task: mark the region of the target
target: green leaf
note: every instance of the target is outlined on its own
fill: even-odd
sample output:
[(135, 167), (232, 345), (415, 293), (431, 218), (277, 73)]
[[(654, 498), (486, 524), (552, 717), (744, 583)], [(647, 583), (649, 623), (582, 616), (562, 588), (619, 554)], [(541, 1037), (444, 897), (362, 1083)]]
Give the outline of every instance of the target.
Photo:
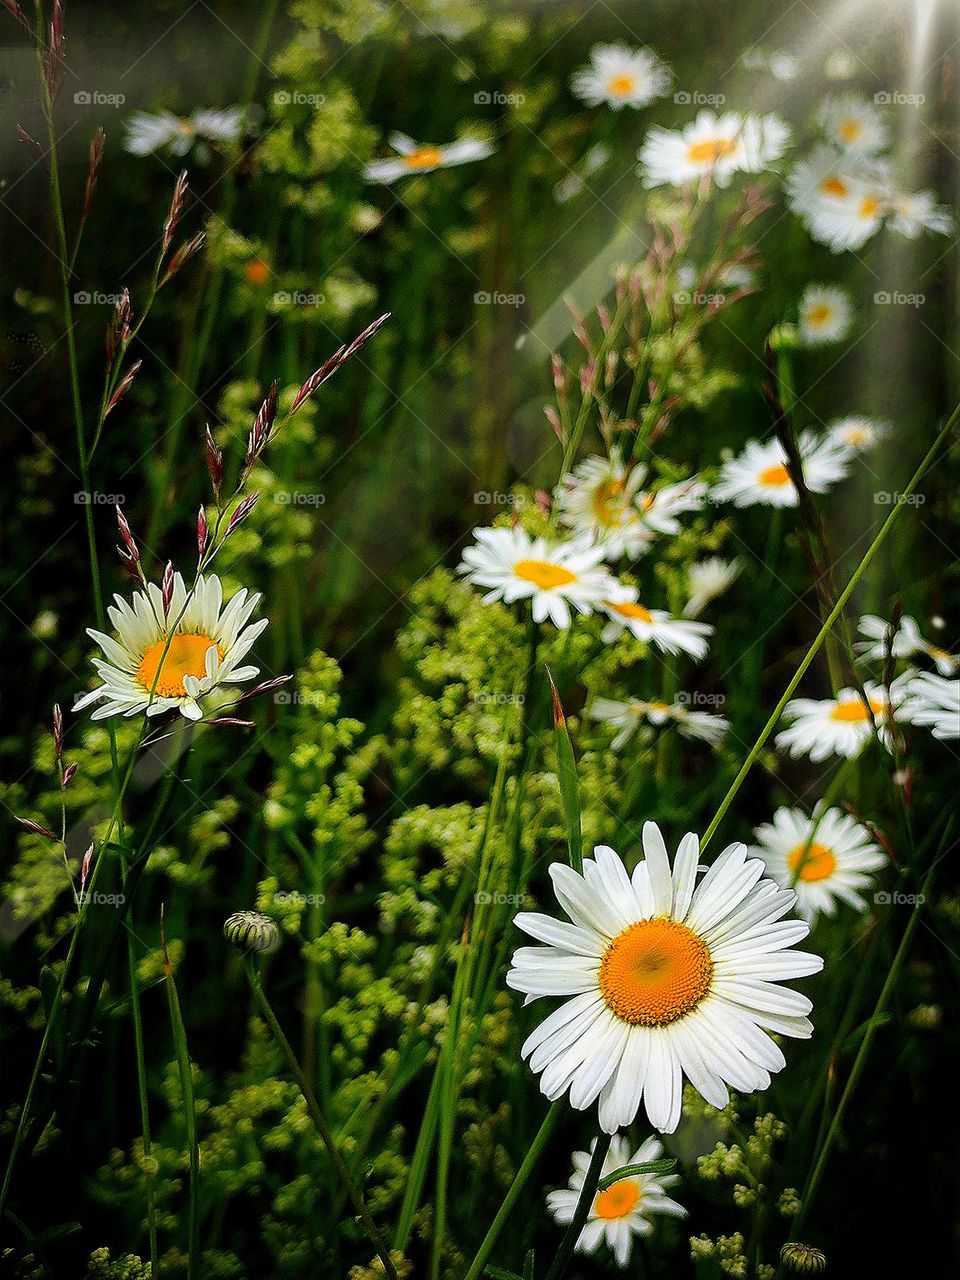
[(598, 1186), (598, 1192), (602, 1192), (623, 1178), (643, 1174), (651, 1174), (662, 1175), (670, 1173), (677, 1166), (677, 1160), (672, 1158), (663, 1158), (657, 1160), (627, 1165), (622, 1167), (600, 1179)]
[(575, 757), (563, 709), (552, 674), (547, 667), (547, 673), (552, 693), (557, 744), (558, 774), (562, 805), (566, 824), (569, 862), (575, 871), (582, 874), (582, 831), (578, 781)]
[(491, 1264), (487, 1264), (484, 1274), (494, 1280), (524, 1280), (526, 1279), (509, 1270)]

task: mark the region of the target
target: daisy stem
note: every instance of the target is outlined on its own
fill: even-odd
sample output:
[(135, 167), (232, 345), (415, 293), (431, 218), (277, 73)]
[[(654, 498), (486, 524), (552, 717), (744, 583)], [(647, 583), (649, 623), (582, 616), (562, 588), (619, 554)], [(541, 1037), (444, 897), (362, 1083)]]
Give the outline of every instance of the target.
[(508, 1191), (463, 1280), (478, 1280), (483, 1273), (488, 1258), (525, 1186), (536, 1166), (562, 1110), (561, 1101), (557, 1100), (550, 1107), (520, 1166)]
[(960, 418), (960, 403), (955, 408), (889, 514), (838, 598), (747, 756), (723, 799), (700, 844), (701, 851), (705, 848), (716, 831), (765, 744), (775, 728), (786, 706), (826, 639), (861, 577), (871, 562), (916, 488), (932, 463), (945, 439)]
[(567, 1268), (594, 1201), (601, 1176), (603, 1165), (611, 1145), (612, 1134), (600, 1134), (597, 1139), (573, 1217), (566, 1230), (557, 1253), (546, 1275), (545, 1280), (560, 1280)]
[(259, 975), (252, 959), (248, 957), (245, 968), (255, 1002), (270, 1030), (302, 1094), (309, 1114), (327, 1151), (339, 1179), (346, 1190), (389, 1280), (398, 1280), (398, 1275), (386, 1243), (372, 1219), (360, 1192), (353, 1181), (336, 1145), (335, 1140), (308, 1081), (292, 1048), (275, 1016), (271, 1005), (262, 987)]
[[(127, 937), (127, 960), (132, 1020), (134, 1033), (138, 1096), (141, 1119), (143, 1154), (144, 1162), (150, 1162), (152, 1148), (147, 1081), (139, 987), (135, 949), (135, 938), (132, 926), (126, 929)], [(145, 1186), (148, 1231), (152, 1276), (159, 1277), (154, 1181), (153, 1168), (147, 1168)], [(124, 872), (124, 885), (127, 876)]]

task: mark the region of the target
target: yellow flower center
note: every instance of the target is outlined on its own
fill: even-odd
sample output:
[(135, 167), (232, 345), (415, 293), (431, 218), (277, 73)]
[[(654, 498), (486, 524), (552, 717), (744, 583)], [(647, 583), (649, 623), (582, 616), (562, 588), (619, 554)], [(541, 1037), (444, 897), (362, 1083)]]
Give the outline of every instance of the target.
[(824, 326), (831, 320), (833, 313), (832, 308), (823, 302), (810, 308), (806, 313), (805, 317), (807, 324), (815, 328)]
[(647, 623), (653, 622), (653, 616), (651, 612), (642, 605), (630, 602), (616, 603), (607, 601), (606, 603), (607, 607), (627, 618), (639, 619)]
[(835, 856), (830, 849), (818, 843), (811, 843), (810, 845), (800, 844), (793, 849), (788, 856), (788, 866), (791, 872), (803, 881), (810, 882), (822, 880), (830, 877), (836, 869), (837, 862)]
[(614, 478), (610, 478), (599, 483), (594, 491), (592, 503), (595, 516), (598, 522), (604, 525), (611, 525), (621, 512), (623, 507), (622, 495), (624, 490), (624, 481)]
[(860, 121), (856, 119), (850, 118), (839, 123), (837, 131), (842, 140), (848, 144), (854, 143), (863, 134), (863, 127)]
[(206, 651), (214, 644), (221, 661), (224, 656), (223, 647), (203, 632), (191, 634), (179, 633), (173, 636), (165, 655), (166, 638), (159, 640), (146, 651), (137, 672), (137, 680), (148, 692), (153, 689), (156, 678), (155, 694), (159, 697), (185, 697), (184, 677), (188, 675), (202, 678), (206, 675), (205, 662)]
[(857, 446), (867, 443), (871, 436), (865, 428), (853, 427), (844, 432), (843, 439), (848, 445)]
[(612, 96), (621, 97), (629, 95), (633, 92), (635, 85), (635, 78), (629, 74), (619, 74), (610, 78), (607, 85), (608, 91)]
[(860, 205), (859, 212), (859, 216), (863, 218), (871, 218), (876, 215), (879, 205), (878, 199), (875, 196), (871, 195), (864, 198)]
[(594, 1215), (607, 1220), (614, 1220), (627, 1216), (636, 1206), (642, 1197), (638, 1183), (625, 1177), (597, 1195), (594, 1204)]
[(697, 164), (713, 164), (722, 157), (733, 153), (736, 148), (736, 141), (725, 138), (716, 138), (689, 145), (687, 156), (689, 162)]
[(654, 505), (657, 496), (653, 493), (646, 493), (641, 496), (640, 505), (643, 513), (647, 513)]
[(539, 588), (547, 590), (561, 586), (568, 585), (578, 580), (576, 574), (561, 566), (540, 560), (521, 560), (514, 565), (514, 572), (517, 576), (533, 583)]
[(848, 189), (846, 185), (840, 177), (836, 175), (831, 175), (823, 180), (820, 185), (820, 191), (824, 194), (834, 196), (840, 198), (844, 198), (848, 193)]
[(404, 164), (410, 169), (416, 171), (437, 167), (442, 162), (442, 153), (438, 147), (426, 145), (419, 147), (411, 153), (403, 157)]
[(686, 926), (668, 918), (654, 918), (634, 923), (612, 940), (602, 957), (599, 978), (600, 990), (609, 1008), (619, 1019), (635, 1025), (656, 1026), (667, 1025), (690, 1013), (707, 994), (712, 980), (713, 964), (707, 944)]
[[(837, 703), (830, 713), (831, 718), (836, 721), (844, 723), (857, 723), (866, 721), (868, 717), (868, 711), (862, 699), (858, 698), (850, 701)], [(870, 707), (875, 718), (882, 715), (886, 709), (883, 703), (870, 699)]]
[(765, 469), (760, 473), (759, 480), (762, 485), (769, 487), (781, 487), (792, 482), (786, 465), (778, 464)]

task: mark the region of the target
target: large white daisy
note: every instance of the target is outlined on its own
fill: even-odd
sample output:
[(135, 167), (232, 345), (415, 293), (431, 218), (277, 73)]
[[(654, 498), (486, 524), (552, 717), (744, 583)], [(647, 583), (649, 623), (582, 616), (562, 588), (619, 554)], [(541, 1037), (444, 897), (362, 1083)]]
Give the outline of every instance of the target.
[(860, 249), (880, 228), (887, 210), (890, 191), (890, 171), (886, 162), (873, 159), (869, 161), (842, 155), (830, 148), (819, 146), (794, 166), (787, 178), (786, 188), (790, 207), (802, 217), (811, 236), (837, 252)]
[[(784, 719), (793, 722), (776, 736), (776, 747), (788, 750), (793, 757), (805, 755), (815, 762), (823, 761), (832, 755), (851, 757), (858, 755), (875, 731), (869, 713), (860, 692), (850, 687), (839, 691), (836, 699), (819, 700), (800, 698), (789, 701), (784, 710)], [(865, 684), (865, 690), (881, 740), (886, 745), (889, 739), (885, 723), (888, 717), (889, 707), (885, 690), (878, 684)]]
[(789, 142), (789, 127), (775, 115), (745, 115), (729, 112), (719, 116), (708, 110), (703, 110), (682, 131), (673, 131), (657, 126), (650, 129), (638, 154), (640, 176), (645, 186), (652, 187), (667, 184), (678, 185), (709, 177), (718, 185), (726, 186), (736, 171), (757, 173), (779, 158)]
[(620, 750), (633, 736), (641, 723), (647, 722), (655, 727), (674, 725), (682, 736), (714, 745), (722, 739), (729, 727), (729, 721), (717, 714), (689, 709), (685, 704), (642, 700), (624, 701), (596, 697), (590, 709), (591, 718), (608, 723), (619, 730), (611, 742), (612, 750)]
[(835, 808), (810, 816), (797, 809), (780, 808), (774, 814), (772, 823), (763, 824), (755, 832), (757, 846), (750, 851), (764, 860), (770, 875), (779, 883), (796, 891), (798, 912), (812, 923), (817, 914), (833, 916), (839, 899), (861, 912), (868, 905), (859, 891), (871, 887), (871, 874), (884, 866), (887, 861), (882, 851), (869, 837), (865, 829), (852, 817)]
[(136, 112), (125, 122), (124, 148), (132, 154), (147, 155), (162, 149), (175, 156), (185, 156), (199, 140), (223, 144), (236, 142), (242, 133), (246, 112), (240, 105), (222, 109), (201, 109), (186, 117), (179, 117), (168, 111), (154, 113)]
[(643, 527), (656, 533), (673, 536), (681, 531), (681, 525), (676, 516), (699, 510), (708, 492), (708, 486), (696, 476), (686, 480), (665, 485), (653, 490), (641, 490), (636, 494), (635, 504), (640, 512)]
[(617, 598), (604, 600), (601, 604), (609, 619), (602, 633), (604, 643), (614, 643), (626, 628), (635, 638), (670, 654), (685, 652), (699, 661), (706, 656), (708, 649), (708, 638), (714, 629), (711, 625), (672, 617), (667, 611), (650, 609), (636, 601), (636, 588), (623, 586)]
[[(660, 1214), (676, 1217), (686, 1217), (686, 1209), (666, 1194), (667, 1189), (680, 1181), (677, 1175), (658, 1175), (650, 1173), (628, 1175), (595, 1196), (586, 1221), (575, 1247), (578, 1252), (591, 1253), (604, 1241), (611, 1250), (618, 1265), (624, 1267), (629, 1262), (633, 1236), (649, 1236), (654, 1229), (653, 1218)], [(594, 1138), (589, 1152), (574, 1152), (572, 1158), (573, 1170), (567, 1188), (548, 1192), (547, 1209), (561, 1226), (569, 1224), (573, 1219), (596, 1143)], [(631, 1146), (624, 1135), (615, 1135), (601, 1168), (601, 1179), (624, 1167), (655, 1161), (663, 1156), (663, 1144), (653, 1136), (631, 1153)]]
[(135, 593), (130, 603), (116, 594), (116, 606), (106, 609), (118, 638), (91, 628), (88, 632), (104, 652), (104, 658), (92, 660), (104, 683), (75, 703), (75, 711), (102, 700), (91, 716), (96, 720), (119, 714), (132, 716), (145, 711), (151, 717), (175, 709), (192, 721), (203, 717), (201, 699), (218, 687), (247, 681), (259, 675), (259, 667), (240, 665), (269, 620), (247, 624), (261, 597), (242, 588), (224, 608), (221, 581), (216, 575), (200, 576), (191, 597), (179, 572), (174, 577), (172, 597), (165, 616), (161, 591), (154, 583)]
[(948, 207), (938, 204), (934, 192), (928, 190), (915, 193), (893, 192), (889, 202), (889, 221), (893, 229), (910, 239), (915, 239), (924, 231), (949, 235), (955, 230), (955, 218)]
[(880, 112), (874, 104), (860, 95), (850, 93), (828, 97), (821, 105), (817, 113), (817, 122), (829, 143), (841, 150), (861, 155), (875, 155), (885, 150), (889, 140), (889, 131)]
[(388, 139), (388, 144), (397, 152), (396, 156), (371, 161), (364, 168), (364, 177), (371, 182), (383, 184), (391, 183), (401, 178), (456, 166), (486, 158), (494, 152), (493, 144), (484, 140), (466, 138), (446, 145), (428, 144), (419, 144), (407, 135), (395, 131)]
[[(889, 642), (890, 654), (895, 658), (907, 658), (921, 652), (932, 660), (940, 674), (945, 677), (955, 675), (960, 665), (960, 656), (927, 641), (923, 636), (915, 619), (906, 615), (901, 618), (899, 626)], [(876, 615), (864, 615), (859, 622), (858, 627), (865, 640), (856, 642), (854, 647), (864, 660), (882, 662), (886, 658), (890, 624)]]
[(853, 309), (850, 297), (846, 290), (838, 287), (820, 284), (812, 284), (807, 286), (799, 302), (798, 315), (800, 336), (805, 346), (818, 346), (842, 340), (849, 332), (853, 317)]
[(821, 970), (821, 957), (789, 949), (809, 932), (806, 922), (781, 920), (796, 903), (796, 894), (763, 879), (763, 862), (747, 858), (743, 844), (729, 845), (699, 879), (699, 841), (692, 832), (682, 838), (672, 867), (658, 826), (648, 821), (643, 828), (644, 858), (630, 876), (612, 848), (598, 845), (579, 874), (563, 863), (549, 867), (556, 895), (572, 924), (538, 913), (519, 913), (514, 923), (544, 945), (517, 949), (506, 982), (531, 1000), (560, 996), (565, 1001), (528, 1036), (520, 1052), (540, 1078), (540, 1090), (552, 1100), (569, 1091), (570, 1104), (581, 1111), (599, 1099), (600, 1128), (610, 1134), (634, 1121), (642, 1101), (652, 1126), (672, 1133), (679, 1123), (684, 1075), (711, 1105), (722, 1108), (729, 1100), (728, 1086), (747, 1093), (768, 1088), (771, 1074), (786, 1065), (782, 1052), (767, 1033), (804, 1038), (811, 1036), (810, 999), (780, 984)]
[(571, 625), (571, 606), (582, 614), (589, 614), (608, 598), (619, 599), (624, 590), (601, 564), (605, 549), (584, 536), (564, 542), (551, 542), (541, 537), (531, 538), (519, 525), (512, 528), (478, 528), (474, 530), (475, 544), (465, 549), (459, 569), (473, 584), (489, 589), (482, 602), (501, 600), (509, 604), (522, 599), (531, 599), (534, 622), (541, 623), (549, 617), (560, 629)]
[(898, 703), (898, 717), (913, 725), (929, 728), (934, 737), (944, 741), (960, 738), (960, 679), (947, 679), (942, 676), (927, 672), (910, 671), (898, 678), (890, 692)]
[(608, 459), (594, 455), (580, 463), (574, 471), (564, 477), (554, 493), (560, 521), (578, 534), (589, 534), (603, 546), (605, 558), (617, 559), (625, 555), (635, 557), (643, 553), (653, 540), (653, 532), (645, 526), (634, 499), (646, 475), (645, 466), (627, 467), (618, 451), (613, 451)]
[[(738, 507), (762, 504), (780, 507), (797, 506), (798, 494), (787, 469), (787, 456), (779, 440), (773, 438), (765, 442), (749, 441), (740, 455), (722, 465), (719, 479), (712, 491), (715, 501), (731, 501)], [(812, 492), (821, 493), (846, 476), (849, 454), (836, 446), (805, 433), (798, 442), (806, 484)]]
[(627, 106), (638, 108), (645, 106), (668, 91), (671, 79), (671, 71), (649, 47), (632, 48), (624, 44), (600, 44), (591, 48), (589, 64), (575, 73), (571, 82), (572, 92), (590, 106), (607, 105), (616, 111)]

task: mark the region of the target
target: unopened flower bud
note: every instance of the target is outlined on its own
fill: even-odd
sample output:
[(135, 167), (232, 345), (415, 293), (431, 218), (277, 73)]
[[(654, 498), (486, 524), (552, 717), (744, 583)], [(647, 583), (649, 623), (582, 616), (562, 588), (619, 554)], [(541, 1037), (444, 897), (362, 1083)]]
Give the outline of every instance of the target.
[(233, 913), (224, 924), (224, 936), (233, 945), (244, 951), (271, 953), (279, 947), (280, 939), (280, 932), (275, 920), (264, 914), (256, 911), (247, 910)]

